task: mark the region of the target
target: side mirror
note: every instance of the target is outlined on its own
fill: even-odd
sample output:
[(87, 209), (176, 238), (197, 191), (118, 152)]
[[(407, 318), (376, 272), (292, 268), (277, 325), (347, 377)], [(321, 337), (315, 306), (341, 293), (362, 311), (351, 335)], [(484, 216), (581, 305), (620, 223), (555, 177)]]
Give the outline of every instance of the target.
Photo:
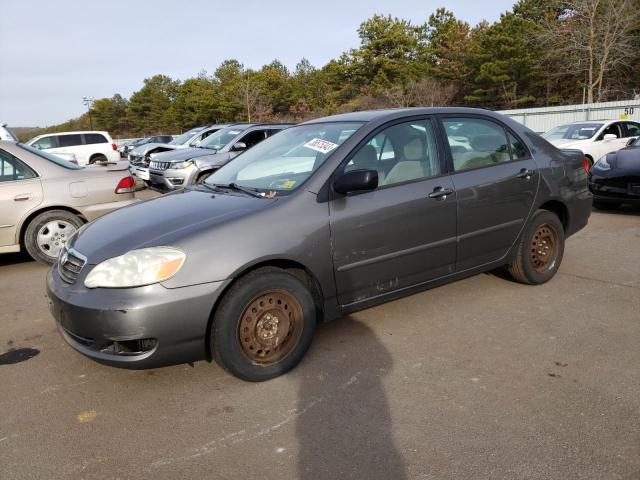
[(231, 149), (233, 151), (241, 151), (246, 149), (247, 147), (246, 143), (242, 142), (238, 142), (234, 144)]
[(334, 182), (333, 187), (336, 192), (343, 194), (359, 191), (367, 191), (374, 190), (378, 185), (378, 172), (375, 170), (352, 170), (354, 171), (345, 172)]
[(635, 142), (638, 137), (633, 137), (631, 138), (627, 141), (626, 146), (630, 146)]
[(608, 141), (615, 140), (618, 138), (615, 134), (605, 134), (603, 138), (604, 141)]

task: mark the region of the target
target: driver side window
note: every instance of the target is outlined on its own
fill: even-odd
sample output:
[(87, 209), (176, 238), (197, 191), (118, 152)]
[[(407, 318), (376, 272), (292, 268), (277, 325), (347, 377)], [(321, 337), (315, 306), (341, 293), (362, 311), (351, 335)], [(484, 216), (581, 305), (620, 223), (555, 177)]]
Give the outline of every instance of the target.
[(622, 136), (620, 132), (620, 128), (618, 123), (614, 123), (607, 127), (602, 133), (599, 137), (599, 140), (603, 140), (605, 135), (612, 134), (616, 136), (616, 138), (621, 138)]
[(360, 170), (376, 170), (378, 174), (378, 186), (386, 186), (440, 175), (440, 165), (433, 128), (430, 120), (421, 120), (393, 125), (383, 130), (357, 151), (345, 167), (345, 171)]

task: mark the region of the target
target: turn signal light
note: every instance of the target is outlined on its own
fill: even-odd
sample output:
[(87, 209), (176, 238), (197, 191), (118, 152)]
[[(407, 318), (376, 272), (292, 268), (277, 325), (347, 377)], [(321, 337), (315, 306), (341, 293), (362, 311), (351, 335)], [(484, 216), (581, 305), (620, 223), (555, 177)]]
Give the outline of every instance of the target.
[(121, 179), (116, 187), (115, 192), (117, 194), (130, 193), (135, 191), (135, 180), (132, 176), (128, 176)]

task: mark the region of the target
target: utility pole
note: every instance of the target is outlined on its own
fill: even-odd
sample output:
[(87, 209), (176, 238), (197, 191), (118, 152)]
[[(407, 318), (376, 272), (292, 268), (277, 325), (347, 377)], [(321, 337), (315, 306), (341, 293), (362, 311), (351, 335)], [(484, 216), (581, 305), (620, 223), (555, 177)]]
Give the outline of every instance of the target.
[(93, 130), (91, 113), (91, 109), (94, 102), (94, 98), (92, 97), (88, 97), (84, 96), (82, 99), (82, 103), (87, 107), (88, 111), (90, 126), (90, 130)]

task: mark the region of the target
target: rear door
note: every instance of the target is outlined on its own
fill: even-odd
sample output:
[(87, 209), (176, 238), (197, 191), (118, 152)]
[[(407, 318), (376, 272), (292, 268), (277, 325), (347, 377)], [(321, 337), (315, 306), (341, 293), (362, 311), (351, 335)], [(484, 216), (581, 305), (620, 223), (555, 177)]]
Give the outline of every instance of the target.
[(42, 202), (42, 191), (41, 184), (36, 172), (18, 159), (4, 150), (0, 150), (0, 247), (14, 245), (16, 241), (17, 226), (23, 217), (30, 211)]
[(441, 147), (438, 143), (435, 126), (428, 117), (393, 124), (376, 133), (352, 154), (338, 172), (361, 169), (378, 170), (379, 186), (373, 191), (343, 196), (334, 194), (329, 204), (333, 262), (339, 302), (343, 305), (353, 304), (400, 290), (453, 273), (455, 266), (456, 244), (456, 200), (450, 175), (442, 173)]
[(524, 143), (511, 131), (497, 121), (487, 116), (441, 116), (441, 125), (448, 140), (449, 166), (457, 196), (457, 258), (456, 271), (462, 271), (495, 261), (503, 257), (514, 243), (533, 207), (540, 177), (536, 163)]
[(62, 134), (56, 135), (58, 147), (51, 149), (46, 149), (47, 152), (52, 153), (71, 153), (75, 154), (77, 162), (81, 165), (84, 165), (88, 163), (88, 158), (84, 144), (82, 134)]

